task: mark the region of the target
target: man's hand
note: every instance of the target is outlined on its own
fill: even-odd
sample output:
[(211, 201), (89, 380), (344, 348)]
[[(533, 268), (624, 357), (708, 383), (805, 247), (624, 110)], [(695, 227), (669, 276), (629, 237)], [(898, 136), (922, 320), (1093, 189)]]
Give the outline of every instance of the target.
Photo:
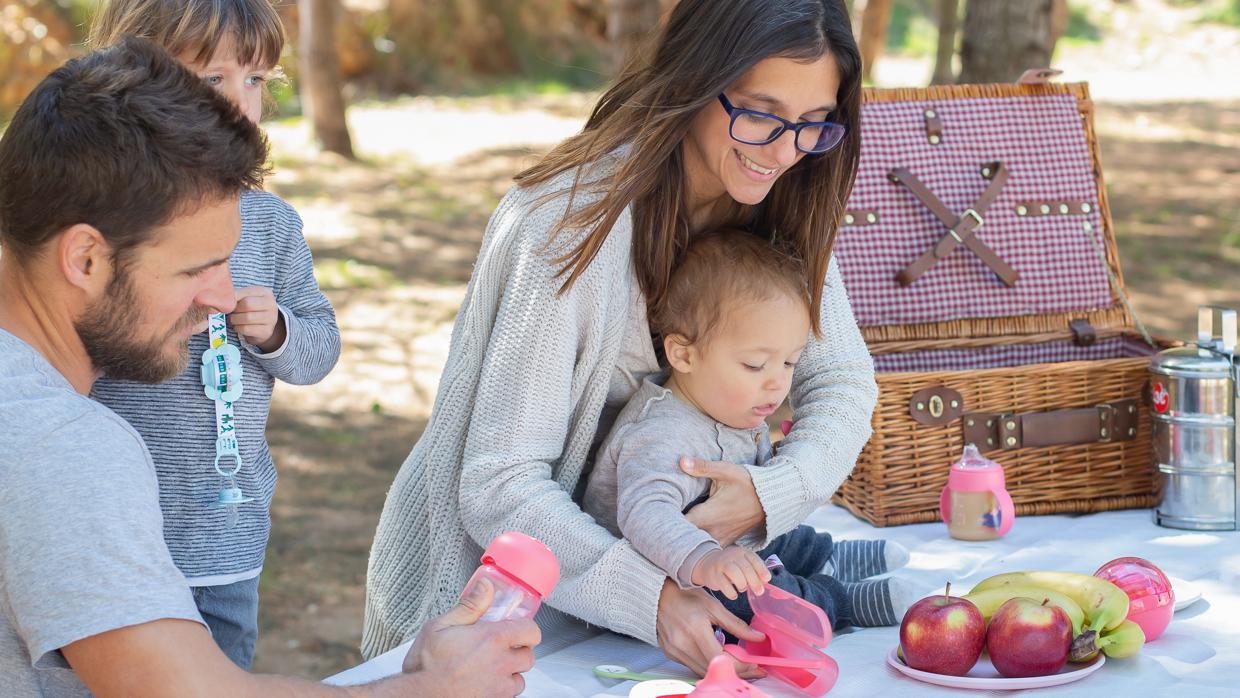
[(730, 599), (734, 600), (742, 593), (748, 590), (758, 595), (763, 593), (764, 584), (770, 580), (770, 574), (760, 558), (754, 553), (738, 546), (729, 546), (707, 554), (697, 563), (692, 572), (692, 582), (696, 585), (705, 587), (722, 593)]
[(533, 647), (541, 641), (539, 627), (531, 619), (476, 623), (492, 602), (494, 590), (489, 580), (478, 580), (469, 595), (448, 612), (425, 625), (406, 656), (403, 666), (404, 671), (421, 674), (425, 680), (418, 685), (428, 691), (435, 686), (434, 695), (454, 695), (487, 698), (495, 697), (510, 698), (524, 691), (523, 673), (534, 666)]
[(272, 290), (264, 287), (247, 287), (236, 290), (236, 307), (228, 317), (231, 324), (242, 339), (266, 353), (274, 351), (283, 345), (287, 331), (280, 313)]

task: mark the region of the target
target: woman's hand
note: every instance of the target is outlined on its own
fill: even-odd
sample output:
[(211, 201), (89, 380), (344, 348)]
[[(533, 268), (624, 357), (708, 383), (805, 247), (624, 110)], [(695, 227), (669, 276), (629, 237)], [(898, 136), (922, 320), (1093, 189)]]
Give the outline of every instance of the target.
[[(663, 585), (658, 606), (656, 631), (660, 648), (672, 659), (688, 667), (700, 676), (704, 676), (710, 660), (724, 651), (714, 633), (714, 626), (718, 626), (732, 635), (742, 640), (758, 642), (764, 639), (764, 634), (754, 630), (723, 607), (719, 601), (700, 589), (682, 589), (668, 578)], [(755, 665), (736, 662), (736, 671), (742, 678), (753, 679), (765, 676), (765, 671)]]
[(765, 526), (765, 513), (757, 496), (751, 477), (745, 468), (734, 463), (708, 461), (696, 458), (682, 457), (680, 463), (682, 470), (691, 476), (709, 478), (712, 482), (707, 501), (692, 508), (685, 516), (689, 521), (707, 532), (723, 547), (730, 546), (746, 533)]

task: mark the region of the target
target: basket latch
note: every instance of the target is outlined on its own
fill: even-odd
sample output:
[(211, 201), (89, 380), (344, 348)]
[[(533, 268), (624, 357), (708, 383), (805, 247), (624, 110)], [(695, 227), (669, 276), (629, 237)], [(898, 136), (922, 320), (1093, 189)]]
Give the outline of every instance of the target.
[(920, 424), (926, 426), (939, 426), (948, 424), (958, 418), (964, 411), (964, 402), (960, 393), (944, 386), (933, 386), (916, 392), (911, 397), (909, 401), (909, 412), (911, 417)]
[(962, 416), (962, 436), (964, 443), (972, 443), (984, 452), (998, 449), (1011, 450), (1075, 444), (1106, 443), (1131, 440), (1136, 436), (1139, 414), (1138, 399), (1125, 399), (1083, 408), (1024, 413), (967, 413)]
[(1086, 347), (1094, 345), (1097, 340), (1097, 332), (1086, 319), (1074, 319), (1069, 322), (1069, 327), (1072, 333), (1074, 342), (1077, 346)]

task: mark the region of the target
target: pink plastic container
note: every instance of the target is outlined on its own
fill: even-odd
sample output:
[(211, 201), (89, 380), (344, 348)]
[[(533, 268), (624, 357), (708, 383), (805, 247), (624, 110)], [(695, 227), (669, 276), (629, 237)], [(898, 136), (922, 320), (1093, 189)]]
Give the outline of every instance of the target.
[(518, 532), (507, 532), (493, 539), (484, 552), (480, 566), (471, 577), (461, 596), (467, 596), (478, 581), (484, 578), (490, 581), (494, 589), (494, 596), (490, 607), (481, 617), (480, 621), (498, 621), (510, 619), (532, 619), (543, 601), (552, 591), (559, 579), (560, 569), (557, 558), (548, 547), (536, 539)]
[(742, 662), (757, 664), (765, 669), (769, 675), (786, 683), (811, 696), (825, 695), (836, 683), (840, 671), (836, 661), (822, 652), (829, 644), (832, 636), (830, 622), (822, 609), (790, 593), (771, 585), (766, 585), (762, 597), (749, 593), (748, 597), (753, 613), (752, 628), (765, 634), (765, 640), (757, 643), (742, 641), (740, 645), (726, 645), (723, 649)]
[(1109, 580), (1129, 595), (1130, 605), (1127, 619), (1137, 623), (1142, 629), (1148, 643), (1162, 634), (1171, 621), (1174, 611), (1174, 591), (1169, 580), (1163, 572), (1149, 561), (1136, 557), (1122, 557), (1104, 564), (1093, 575)]

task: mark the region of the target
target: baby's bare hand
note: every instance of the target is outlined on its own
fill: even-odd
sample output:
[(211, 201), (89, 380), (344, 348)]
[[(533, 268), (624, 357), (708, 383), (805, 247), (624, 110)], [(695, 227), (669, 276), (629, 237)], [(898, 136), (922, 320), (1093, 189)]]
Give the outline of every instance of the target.
[(770, 573), (756, 554), (744, 548), (733, 545), (707, 554), (695, 567), (692, 574), (693, 583), (722, 593), (729, 599), (737, 599), (740, 593), (751, 591), (760, 596), (763, 592), (765, 583), (770, 581)]

